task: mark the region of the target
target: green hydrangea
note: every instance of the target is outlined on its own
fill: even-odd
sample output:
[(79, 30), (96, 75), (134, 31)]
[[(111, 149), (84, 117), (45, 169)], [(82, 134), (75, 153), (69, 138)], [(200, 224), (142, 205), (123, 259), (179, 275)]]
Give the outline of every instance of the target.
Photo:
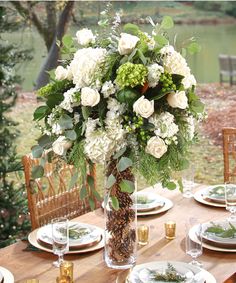
[(135, 64), (128, 62), (119, 67), (117, 71), (117, 75), (116, 80), (117, 85), (122, 89), (126, 87), (132, 87), (132, 88), (138, 85), (144, 85), (144, 84), (147, 79), (148, 71), (146, 67), (144, 65), (140, 64)]

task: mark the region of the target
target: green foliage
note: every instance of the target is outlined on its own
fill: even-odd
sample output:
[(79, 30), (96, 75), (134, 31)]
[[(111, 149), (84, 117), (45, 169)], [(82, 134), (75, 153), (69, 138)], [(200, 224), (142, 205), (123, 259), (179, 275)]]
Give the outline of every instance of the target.
[(123, 179), (119, 184), (119, 186), (122, 192), (126, 192), (131, 194), (133, 193), (135, 189), (135, 185), (134, 182), (133, 182), (129, 180)]
[[(16, 155), (15, 140), (18, 134), (19, 134), (15, 127), (17, 124), (10, 119), (8, 114), (11, 110), (15, 103), (17, 96), (14, 86), (21, 82), (21, 78), (15, 74), (15, 70), (18, 64), (26, 61), (31, 58), (29, 50), (19, 50), (16, 46), (8, 44), (7, 41), (1, 40), (0, 43), (0, 105), (0, 201), (1, 205), (0, 218), (0, 248), (5, 246), (14, 242), (28, 232), (30, 228), (30, 225), (27, 216), (27, 199), (25, 195), (25, 187), (21, 183), (19, 178), (19, 185), (12, 181), (13, 174), (19, 175), (22, 168), (20, 157)], [(10, 32), (19, 28), (18, 24), (13, 22), (9, 22), (8, 7), (0, 6), (0, 32), (3, 33)]]
[(210, 233), (214, 234), (219, 237), (224, 238), (236, 238), (236, 228), (233, 224), (229, 222), (229, 227), (227, 228), (225, 228), (218, 224), (216, 224), (213, 222), (212, 221), (212, 226), (208, 227), (204, 232), (205, 233)]
[(132, 160), (126, 157), (121, 157), (121, 158), (118, 163), (117, 165), (117, 169), (120, 173), (121, 172), (132, 166), (133, 163)]

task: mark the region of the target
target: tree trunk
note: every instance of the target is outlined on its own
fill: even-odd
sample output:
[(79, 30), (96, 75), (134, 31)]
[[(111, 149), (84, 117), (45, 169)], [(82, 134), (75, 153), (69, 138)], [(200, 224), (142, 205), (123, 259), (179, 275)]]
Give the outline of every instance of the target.
[(56, 40), (57, 40), (61, 41), (63, 36), (65, 33), (74, 4), (74, 1), (68, 1), (68, 2), (63, 10), (61, 14), (57, 25), (56, 32), (55, 36), (47, 57), (41, 69), (37, 79), (35, 89), (38, 89), (45, 85), (49, 82), (49, 76), (47, 72), (55, 68), (57, 65), (59, 57), (59, 49), (57, 45), (56, 44)]

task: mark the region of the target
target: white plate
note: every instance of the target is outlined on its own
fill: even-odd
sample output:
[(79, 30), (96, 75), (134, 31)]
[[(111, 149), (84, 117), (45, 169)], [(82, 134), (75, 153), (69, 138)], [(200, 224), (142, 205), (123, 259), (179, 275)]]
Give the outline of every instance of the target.
[[(104, 247), (104, 230), (98, 227), (97, 228), (97, 229), (100, 233), (102, 236), (101, 235), (101, 240), (96, 244), (92, 246), (85, 248), (73, 248), (73, 250), (68, 250), (70, 251), (66, 253), (68, 254), (72, 254), (85, 253), (95, 251), (100, 249)], [(28, 235), (28, 240), (30, 243), (30, 244), (39, 249), (50, 253), (53, 253), (52, 248), (46, 246), (40, 243), (37, 239), (37, 234), (39, 229), (37, 229), (33, 231)]]
[[(89, 234), (82, 236), (78, 239), (74, 239), (70, 238), (69, 241), (69, 246), (72, 247), (84, 247), (91, 244), (91, 245), (96, 243), (97, 241), (98, 243), (101, 238), (101, 234), (97, 227), (92, 225), (87, 224), (78, 222), (69, 222), (69, 227), (74, 229), (78, 228), (78, 229), (82, 228), (86, 230)], [(47, 244), (52, 245), (52, 232), (51, 223), (47, 225), (42, 227), (37, 231), (37, 239)]]
[[(205, 197), (214, 202), (219, 203), (225, 204), (225, 197), (224, 186), (226, 185), (222, 184), (218, 184), (220, 185), (209, 186), (205, 191), (204, 196)], [(218, 187), (220, 188), (218, 189), (220, 193), (221, 194), (215, 194), (213, 193), (213, 189), (216, 189)]]
[[(135, 205), (137, 209), (138, 212), (149, 211), (155, 208), (160, 208), (164, 206), (164, 203), (161, 199), (160, 201), (160, 196), (154, 193), (148, 192), (137, 192), (136, 196), (137, 202)], [(144, 201), (148, 203), (139, 203), (138, 199), (139, 200), (143, 200)]]
[[(226, 252), (235, 253), (236, 251), (236, 249), (229, 249), (217, 247), (204, 242), (203, 241), (202, 245), (204, 248), (215, 251)], [(198, 229), (197, 225), (193, 227), (192, 227), (189, 232), (189, 236), (192, 241), (200, 243), (198, 242), (200, 242), (198, 238), (196, 233)]]
[[(149, 273), (148, 269), (157, 271), (158, 272), (165, 272), (165, 271), (167, 267), (167, 263), (169, 263), (176, 269), (179, 274), (184, 275), (187, 277), (186, 283), (188, 282), (192, 282), (193, 277), (195, 279), (194, 283), (201, 283), (205, 282), (206, 278), (206, 277), (202, 269), (199, 268), (188, 264), (188, 263), (172, 261), (158, 261), (156, 262), (151, 262), (143, 264), (138, 265), (134, 267), (127, 280), (127, 282), (134, 283), (153, 283), (157, 282), (149, 277)], [(217, 282), (215, 281), (211, 281), (215, 283)], [(161, 281), (158, 281), (159, 282), (162, 283)]]
[[(202, 232), (202, 237), (203, 241), (210, 244), (211, 245), (215, 246), (230, 249), (228, 248), (236, 249), (236, 237), (232, 238), (224, 238), (220, 237), (213, 233), (208, 232), (204, 232), (206, 231), (208, 227), (212, 227), (214, 225), (212, 224), (219, 225), (223, 228), (230, 228), (229, 221), (223, 220), (225, 221), (215, 221), (209, 222), (202, 224), (203, 234)], [(235, 221), (230, 223), (236, 227), (236, 223)]]
[(206, 190), (208, 190), (208, 188), (203, 188), (205, 189), (202, 189), (198, 191), (194, 194), (194, 199), (199, 202), (203, 204), (215, 207), (220, 207), (225, 208), (226, 206), (225, 204), (221, 203), (217, 203), (209, 200), (206, 196)]
[(4, 280), (4, 283), (14, 283), (14, 277), (12, 273), (8, 270), (5, 268), (0, 266), (0, 272), (3, 276)]
[(153, 210), (147, 211), (142, 211), (144, 212), (139, 211), (137, 212), (137, 216), (146, 216), (159, 214), (164, 212), (167, 211), (173, 207), (173, 202), (170, 200), (166, 198), (159, 195), (157, 195), (159, 201), (164, 203), (165, 204), (161, 207), (154, 208)]

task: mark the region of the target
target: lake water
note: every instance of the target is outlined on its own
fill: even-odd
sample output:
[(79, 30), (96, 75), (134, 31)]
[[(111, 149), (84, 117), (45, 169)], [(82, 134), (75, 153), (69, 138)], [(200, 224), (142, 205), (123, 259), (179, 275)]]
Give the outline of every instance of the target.
[[(202, 48), (201, 52), (187, 58), (188, 62), (193, 74), (196, 76), (198, 82), (204, 83), (211, 82), (215, 82), (219, 81), (219, 77), (218, 54), (227, 54), (236, 55), (236, 25), (176, 25), (170, 34), (172, 39), (175, 34), (177, 34), (177, 44), (179, 44), (183, 41), (193, 36), (197, 38)], [(42, 40), (39, 36), (38, 33), (32, 30), (25, 30), (24, 32), (12, 33), (4, 36), (11, 42), (14, 42), (23, 48), (26, 47), (33, 48), (33, 60), (24, 64), (17, 71), (24, 79), (22, 86), (24, 90), (29, 91), (33, 89), (33, 84), (36, 79), (40, 69), (40, 67), (46, 55), (46, 49)], [(142, 29), (147, 31), (151, 28), (144, 25)], [(75, 34), (76, 30), (74, 27), (70, 32), (71, 34)]]

